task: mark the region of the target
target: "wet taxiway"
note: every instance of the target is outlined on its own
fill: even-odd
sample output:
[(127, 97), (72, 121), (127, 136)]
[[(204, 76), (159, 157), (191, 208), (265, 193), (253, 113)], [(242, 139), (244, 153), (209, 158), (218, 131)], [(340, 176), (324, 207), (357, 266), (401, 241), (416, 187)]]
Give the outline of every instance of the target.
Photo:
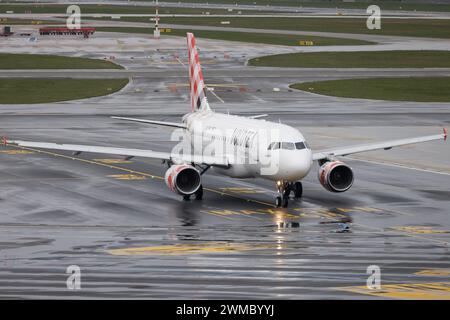
[[(0, 151), (1, 224), (1, 250), (0, 292), (3, 297), (78, 297), (217, 298), (350, 298), (385, 297), (405, 297), (416, 290), (419, 297), (449, 297), (448, 283), (450, 222), (448, 218), (448, 204), (450, 185), (449, 173), (430, 172), (355, 160), (347, 161), (355, 171), (356, 181), (351, 190), (339, 195), (329, 193), (318, 184), (315, 167), (304, 183), (305, 191), (302, 201), (291, 201), (289, 209), (273, 208), (274, 186), (265, 180), (234, 180), (206, 173), (203, 181), (206, 191), (204, 200), (185, 202), (167, 189), (161, 178), (166, 168), (158, 162), (135, 159), (125, 161), (118, 157), (93, 154), (85, 154), (75, 157), (70, 153), (2, 147)], [(27, 132), (38, 140), (60, 141), (65, 140), (96, 144), (133, 145), (158, 150), (168, 149), (170, 132), (145, 126), (124, 124), (102, 116), (44, 116), (33, 118), (6, 116), (0, 123), (6, 132)], [(365, 289), (366, 269), (370, 264), (381, 267), (383, 285), (400, 285), (387, 291), (373, 292)], [(82, 271), (82, 290), (67, 290), (65, 269), (70, 265), (79, 265)], [(439, 151), (444, 145), (440, 142), (433, 142), (427, 147)]]
[[(0, 146), (0, 296), (27, 298), (279, 298), (294, 299), (355, 298), (450, 298), (449, 220), (450, 176), (450, 147), (444, 141), (354, 156), (346, 160), (354, 170), (356, 179), (353, 187), (344, 194), (330, 194), (318, 184), (316, 166), (304, 182), (304, 198), (291, 202), (288, 209), (274, 209), (274, 184), (264, 180), (236, 180), (216, 175), (211, 171), (204, 175), (205, 197), (202, 201), (185, 201), (168, 190), (161, 178), (166, 168), (160, 162), (136, 158), (127, 161), (119, 157), (94, 154), (74, 155), (70, 153)], [(300, 128), (314, 149), (437, 133), (450, 123), (449, 103), (426, 104), (334, 98), (287, 90), (290, 82), (308, 79), (307, 74), (272, 77), (260, 75), (242, 80), (237, 73), (209, 74), (216, 67), (242, 68), (243, 57), (224, 61), (216, 42), (210, 51), (205, 44), (203, 52), (213, 61), (205, 67), (205, 81), (217, 84), (215, 92), (223, 102), (211, 95), (210, 102), (216, 110), (244, 115), (270, 113), (268, 120), (283, 122)], [(131, 83), (120, 92), (106, 97), (41, 105), (1, 105), (0, 134), (16, 139), (141, 148), (164, 151), (171, 149), (170, 130), (110, 119), (111, 114), (175, 121), (190, 109), (182, 65), (160, 63), (157, 67), (172, 74), (180, 71), (180, 80), (159, 76), (133, 75)], [(381, 268), (382, 290), (366, 289), (367, 269), (372, 264)], [(68, 290), (66, 268), (77, 264), (81, 270), (81, 290)], [(129, 59), (129, 51), (116, 52), (119, 61), (129, 61), (131, 70), (146, 59)], [(145, 55), (165, 55), (160, 51)]]

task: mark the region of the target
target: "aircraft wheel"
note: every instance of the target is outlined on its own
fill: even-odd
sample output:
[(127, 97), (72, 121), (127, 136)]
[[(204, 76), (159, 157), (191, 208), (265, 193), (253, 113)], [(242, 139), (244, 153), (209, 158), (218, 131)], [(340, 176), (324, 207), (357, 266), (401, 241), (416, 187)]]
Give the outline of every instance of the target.
[(184, 195), (183, 198), (184, 201), (189, 201), (190, 199), (190, 195)]
[(294, 190), (295, 198), (301, 198), (302, 196), (303, 190), (302, 183), (300, 182), (295, 182), (294, 186)]
[(287, 208), (288, 206), (289, 198), (287, 197), (283, 197), (282, 202), (282, 206), (283, 208)]
[(283, 197), (285, 198), (289, 198), (290, 195), (292, 191), (294, 191), (292, 186), (290, 185), (292, 184), (288, 184), (285, 189), (283, 193)]
[(282, 205), (282, 200), (281, 196), (277, 196), (275, 200), (275, 203), (276, 207), (281, 207)]
[(195, 193), (195, 199), (198, 200), (202, 200), (203, 198), (203, 188), (201, 184), (199, 188)]

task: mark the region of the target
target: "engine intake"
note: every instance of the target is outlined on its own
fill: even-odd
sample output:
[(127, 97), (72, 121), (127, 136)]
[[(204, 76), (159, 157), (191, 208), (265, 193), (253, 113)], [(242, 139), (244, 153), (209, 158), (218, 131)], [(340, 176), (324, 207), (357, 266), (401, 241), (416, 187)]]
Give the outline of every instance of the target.
[(166, 171), (165, 176), (165, 180), (166, 184), (172, 191), (177, 193), (181, 195), (190, 195), (196, 192), (199, 188), (201, 184), (201, 178), (200, 174), (197, 169), (196, 169), (190, 165), (184, 164), (179, 165), (173, 165)]
[(354, 179), (353, 171), (349, 166), (344, 163), (340, 161), (331, 161), (325, 163), (320, 167), (318, 175), (319, 180), (322, 186), (326, 189), (332, 192), (343, 192), (348, 190), (352, 186)]

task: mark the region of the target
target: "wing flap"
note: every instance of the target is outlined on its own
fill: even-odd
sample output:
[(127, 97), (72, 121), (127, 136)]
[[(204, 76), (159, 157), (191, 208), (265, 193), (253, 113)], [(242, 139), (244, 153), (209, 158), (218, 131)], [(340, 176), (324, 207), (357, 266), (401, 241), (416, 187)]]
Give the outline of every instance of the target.
[(378, 150), (383, 149), (388, 150), (394, 147), (401, 146), (431, 141), (444, 139), (445, 140), (447, 136), (447, 132), (444, 128), (444, 133), (442, 134), (403, 139), (389, 141), (376, 143), (367, 144), (359, 145), (337, 148), (328, 149), (314, 153), (313, 156), (313, 160), (320, 160), (336, 156), (344, 156), (357, 153)]

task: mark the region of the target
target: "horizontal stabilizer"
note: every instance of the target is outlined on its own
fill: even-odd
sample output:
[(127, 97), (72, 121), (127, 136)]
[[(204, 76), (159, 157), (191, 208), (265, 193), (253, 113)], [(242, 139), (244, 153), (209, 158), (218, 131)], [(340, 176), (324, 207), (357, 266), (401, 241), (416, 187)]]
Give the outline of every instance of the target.
[(247, 118), (253, 119), (257, 119), (261, 118), (266, 117), (269, 115), (267, 114), (260, 114), (258, 115), (250, 116)]
[(163, 121), (151, 120), (141, 119), (133, 118), (121, 117), (113, 116), (110, 118), (121, 120), (135, 122), (149, 124), (164, 126), (170, 127), (181, 128), (186, 129), (187, 128), (185, 124), (181, 123), (167, 122)]

